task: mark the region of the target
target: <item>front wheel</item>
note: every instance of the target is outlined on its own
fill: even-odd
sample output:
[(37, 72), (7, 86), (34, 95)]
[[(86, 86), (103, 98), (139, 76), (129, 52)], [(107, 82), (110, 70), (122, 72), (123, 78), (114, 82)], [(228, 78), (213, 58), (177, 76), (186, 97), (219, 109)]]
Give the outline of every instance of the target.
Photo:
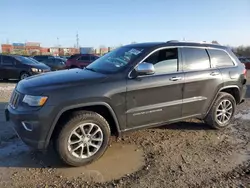
[(105, 152), (108, 146), (109, 141), (110, 137), (110, 129), (108, 124), (106, 120), (100, 115), (94, 112), (86, 111), (82, 111), (74, 114), (73, 115), (60, 131), (56, 141), (56, 150), (63, 162), (71, 166), (81, 166), (86, 165), (96, 160), (102, 156)]
[(20, 80), (22, 80), (30, 76), (27, 72), (22, 72), (20, 75)]
[(223, 92), (220, 92), (215, 102), (209, 112), (205, 120), (206, 123), (214, 128), (219, 129), (223, 129), (229, 126), (231, 123), (233, 119), (235, 111), (236, 106), (236, 102), (234, 98), (231, 94)]

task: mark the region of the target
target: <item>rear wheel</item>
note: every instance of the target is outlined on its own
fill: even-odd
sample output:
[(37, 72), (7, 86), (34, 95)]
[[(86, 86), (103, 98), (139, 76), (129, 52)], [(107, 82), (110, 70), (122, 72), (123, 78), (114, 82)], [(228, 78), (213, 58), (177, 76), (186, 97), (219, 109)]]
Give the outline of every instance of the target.
[(223, 129), (229, 126), (231, 123), (233, 119), (235, 111), (236, 106), (236, 102), (233, 96), (232, 95), (227, 93), (221, 92), (218, 96), (214, 104), (210, 110), (205, 120), (206, 123), (214, 128), (219, 129)]
[(94, 112), (86, 111), (82, 111), (74, 114), (66, 124), (62, 128), (57, 137), (56, 142), (56, 150), (63, 162), (71, 166), (82, 166), (90, 163), (96, 160), (102, 156), (107, 149), (110, 137), (110, 129), (108, 124), (106, 120), (100, 115)]

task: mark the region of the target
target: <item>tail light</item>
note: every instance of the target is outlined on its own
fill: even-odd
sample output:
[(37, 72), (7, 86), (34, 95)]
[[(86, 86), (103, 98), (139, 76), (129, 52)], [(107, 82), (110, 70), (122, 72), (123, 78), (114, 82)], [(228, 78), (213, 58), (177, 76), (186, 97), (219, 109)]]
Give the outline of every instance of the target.
[(65, 64), (66, 66), (70, 66), (71, 65), (71, 61), (69, 60), (67, 60)]
[(248, 70), (244, 69), (243, 73), (246, 78), (247, 76), (247, 71)]

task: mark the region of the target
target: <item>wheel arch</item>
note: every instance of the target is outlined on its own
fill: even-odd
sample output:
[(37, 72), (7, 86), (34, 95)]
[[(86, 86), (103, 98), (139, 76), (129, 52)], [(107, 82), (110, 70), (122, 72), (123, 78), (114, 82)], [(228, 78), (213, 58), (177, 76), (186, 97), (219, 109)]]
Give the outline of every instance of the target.
[(20, 80), (23, 73), (28, 73), (26, 74), (30, 75), (29, 71), (25, 70), (21, 70), (19, 73), (19, 78)]
[(240, 90), (238, 86), (236, 85), (227, 85), (229, 86), (224, 86), (219, 89), (214, 98), (209, 106), (209, 107), (206, 112), (205, 116), (207, 116), (207, 115), (212, 107), (217, 98), (219, 93), (221, 92), (225, 92), (231, 94), (234, 98), (236, 102), (236, 104), (239, 104), (240, 102)]
[[(64, 116), (65, 114), (68, 115), (76, 111), (85, 110), (90, 110), (96, 107), (99, 107), (106, 108), (111, 116), (114, 122), (110, 127), (111, 129), (113, 128), (114, 130), (114, 128), (119, 137), (121, 134), (120, 126), (116, 115), (114, 111), (110, 105), (108, 103), (104, 102), (93, 102), (89, 103), (79, 104), (68, 106), (64, 108), (58, 113), (53, 122), (45, 141), (45, 148), (47, 147), (50, 141), (53, 136), (53, 133), (55, 133), (57, 127), (60, 128), (59, 121), (62, 120), (62, 121), (65, 120), (61, 118), (65, 118), (69, 116)], [(110, 123), (108, 120), (107, 121)], [(94, 111), (93, 109), (92, 111)]]

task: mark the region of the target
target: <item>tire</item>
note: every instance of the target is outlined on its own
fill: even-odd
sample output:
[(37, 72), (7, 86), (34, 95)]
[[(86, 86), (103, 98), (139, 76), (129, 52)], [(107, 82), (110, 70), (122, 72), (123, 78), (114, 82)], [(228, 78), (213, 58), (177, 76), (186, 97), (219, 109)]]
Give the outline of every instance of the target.
[[(235, 114), (236, 102), (234, 98), (231, 94), (223, 92), (220, 92), (216, 100), (210, 110), (205, 119), (204, 119), (207, 124), (214, 128), (219, 130), (227, 128), (231, 123)], [(226, 108), (222, 108), (222, 105), (228, 106), (230, 102), (231, 106), (231, 107)], [(221, 109), (231, 109), (227, 113)], [(223, 116), (225, 120), (224, 123), (222, 120)], [(225, 117), (226, 114), (227, 117), (227, 118)], [(225, 114), (225, 115), (223, 115), (220, 114)], [(229, 115), (230, 114), (232, 115)]]
[(25, 72), (22, 72), (20, 75), (20, 80), (22, 80), (30, 76), (29, 73)]
[[(89, 111), (79, 111), (74, 113), (70, 119), (64, 124), (59, 132), (55, 141), (56, 150), (59, 156), (64, 163), (70, 166), (76, 166), (74, 167), (82, 166), (86, 165), (95, 161), (99, 159), (105, 152), (109, 144), (110, 137), (111, 133), (110, 128), (108, 123), (102, 116), (97, 113)], [(89, 128), (93, 125), (91, 132), (94, 136), (87, 138), (87, 136), (80, 138), (75, 134), (76, 132), (79, 136), (83, 135), (82, 129), (78, 127), (81, 126), (88, 130), (83, 132), (87, 133), (90, 129)], [(94, 152), (91, 156), (87, 156), (87, 147), (90, 151)], [(73, 142), (77, 141), (78, 143), (69, 145), (69, 141)], [(94, 142), (99, 148), (91, 146)], [(95, 139), (102, 139), (102, 141), (92, 141)], [(96, 130), (100, 131), (94, 135), (94, 132), (98, 131)], [(80, 156), (80, 153), (84, 153), (84, 155)], [(100, 138), (93, 138), (95, 136)], [(81, 143), (78, 141), (82, 139)], [(80, 147), (79, 150), (75, 148)], [(76, 151), (74, 152), (74, 148)]]

